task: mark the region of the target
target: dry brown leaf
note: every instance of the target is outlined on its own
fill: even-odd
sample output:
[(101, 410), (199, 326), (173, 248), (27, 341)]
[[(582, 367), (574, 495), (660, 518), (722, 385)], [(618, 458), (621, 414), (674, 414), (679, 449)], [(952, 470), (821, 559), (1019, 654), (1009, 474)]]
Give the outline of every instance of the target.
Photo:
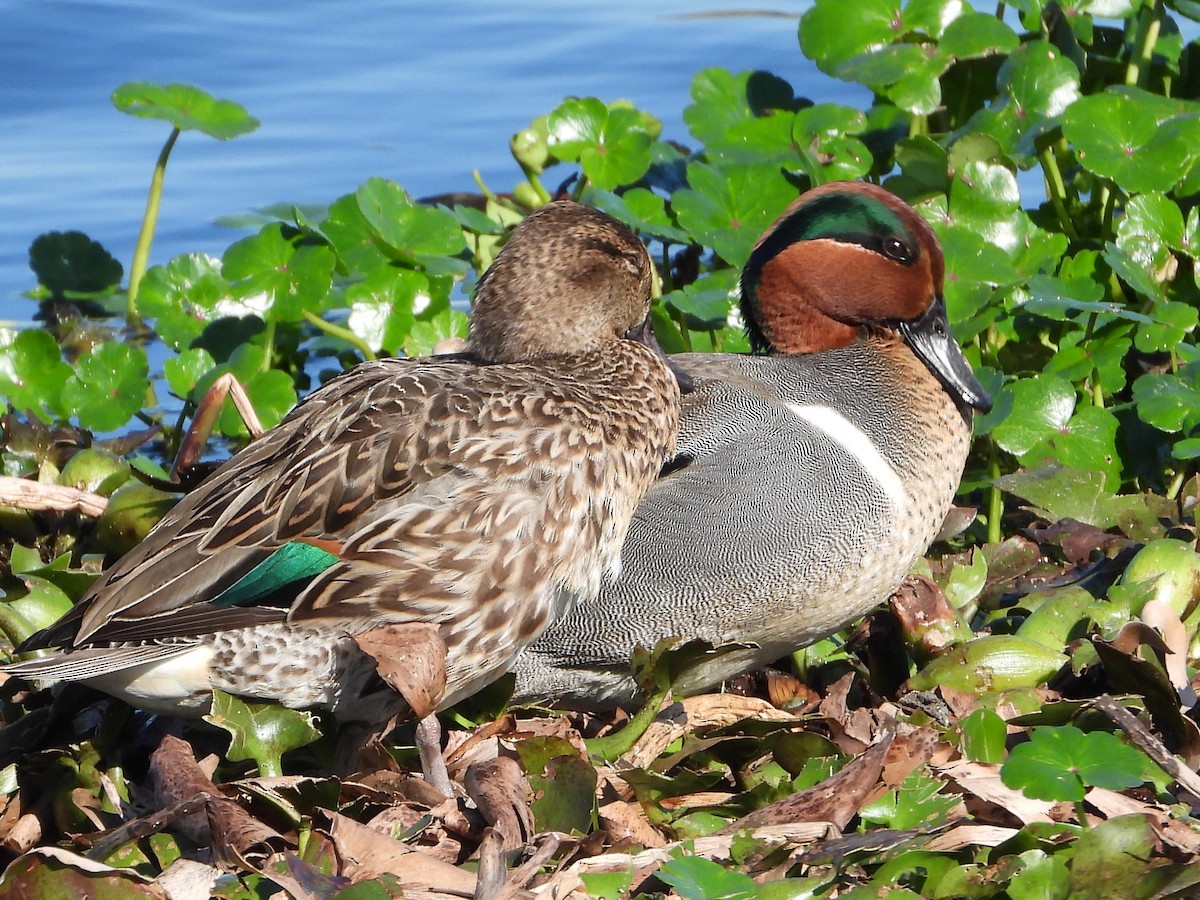
[(733, 833), (742, 829), (796, 822), (829, 822), (841, 831), (858, 812), (862, 805), (878, 786), (883, 764), (894, 737), (893, 729), (887, 729), (881, 735), (877, 743), (833, 775), (811, 788), (783, 798), (751, 813), (721, 829), (717, 834)]
[(176, 860), (156, 878), (156, 882), (164, 889), (171, 900), (207, 900), (213, 893), (217, 881), (223, 874), (219, 868), (193, 859), (181, 858)]
[(951, 606), (940, 586), (930, 578), (920, 575), (909, 575), (888, 601), (888, 608), (899, 623), (906, 642), (916, 644), (925, 654), (933, 654), (943, 649), (956, 638), (961, 628), (957, 614)]
[(516, 728), (516, 718), (510, 713), (506, 713), (498, 719), (484, 723), (469, 731), (450, 731), (447, 737), (446, 747), (443, 753), (448, 770), (452, 772), (462, 772), (472, 764), (495, 758), (500, 752), (499, 737), (510, 735)]
[(672, 811), (682, 809), (692, 809), (717, 806), (730, 802), (737, 795), (731, 792), (721, 791), (704, 791), (672, 797), (664, 798), (658, 802), (663, 808)]
[(210, 844), (217, 859), (252, 868), (272, 852), (278, 852), (288, 846), (280, 834), (252, 816), (236, 803), (223, 797), (218, 789), (199, 767), (188, 743), (168, 734), (150, 757), (150, 779), (160, 809), (182, 803), (200, 795), (208, 797), (202, 810), (178, 817), (172, 824), (197, 843)]
[(526, 844), (534, 832), (534, 824), (531, 810), (532, 790), (519, 763), (508, 757), (498, 757), (493, 760), (473, 765), (466, 771), (463, 782), (466, 792), (475, 802), (480, 813), (500, 839), (502, 851), (517, 850)]
[(960, 789), (989, 803), (995, 804), (1003, 808), (1025, 824), (1051, 821), (1050, 813), (1053, 804), (1047, 801), (1035, 800), (1027, 797), (1022, 793), (1005, 786), (1000, 778), (998, 765), (990, 765), (961, 759), (946, 765), (933, 767), (935, 771), (954, 781)]
[(505, 863), (503, 847), (505, 840), (491, 827), (485, 829), (478, 850), (477, 882), (473, 900), (494, 900), (499, 894), (507, 881), (507, 867)]
[(802, 714), (817, 706), (820, 699), (817, 693), (796, 677), (773, 669), (765, 673), (768, 698), (773, 705), (786, 709), (794, 714)]
[(819, 712), (829, 723), (844, 727), (848, 719), (848, 709), (847, 698), (855, 677), (853, 673), (848, 673), (829, 687), (825, 698), (819, 706)]
[(632, 842), (647, 848), (661, 847), (667, 842), (662, 834), (651, 825), (640, 804), (623, 800), (614, 800), (599, 807), (599, 818), (601, 826), (607, 833), (609, 844)]
[(343, 795), (350, 799), (366, 796), (387, 804), (410, 803), (429, 809), (439, 805), (447, 798), (420, 777), (408, 772), (396, 772), (389, 769), (381, 769), (373, 772), (362, 773), (341, 782)]
[(620, 767), (646, 768), (658, 758), (668, 745), (690, 732), (705, 728), (727, 727), (747, 719), (772, 722), (800, 722), (801, 718), (791, 713), (780, 710), (767, 701), (758, 698), (724, 694), (710, 694), (691, 697), (665, 707), (638, 741), (620, 760)]
[(979, 696), (973, 692), (961, 691), (943, 685), (937, 688), (937, 692), (950, 710), (955, 719), (961, 719), (973, 711), (979, 704)]
[(406, 888), (453, 893), (463, 896), (473, 896), (477, 880), (472, 873), (442, 861), (420, 849), (412, 847), (368, 826), (335, 812), (322, 811), (329, 820), (327, 832), (333, 842), (342, 865), (342, 872), (354, 881), (368, 880), (382, 874), (394, 874)]
[(888, 789), (895, 789), (913, 771), (931, 760), (939, 739), (937, 731), (929, 726), (923, 726), (906, 732), (899, 730), (887, 752), (881, 774), (882, 783)]
[(376, 627), (351, 636), (361, 650), (376, 660), (378, 674), (385, 682), (404, 697), (418, 719), (423, 719), (436, 711), (445, 693), (446, 683), (446, 647), (437, 625), (430, 623), (393, 623)]
[(1143, 622), (1161, 632), (1167, 651), (1163, 658), (1164, 667), (1172, 684), (1181, 694), (1181, 705), (1186, 711), (1195, 705), (1197, 699), (1195, 693), (1191, 688), (1187, 671), (1188, 636), (1186, 628), (1179, 615), (1169, 603), (1154, 598), (1145, 604), (1140, 616)]
[(32, 812), (21, 815), (5, 835), (3, 842), (5, 849), (17, 854), (22, 854), (32, 849), (41, 841), (43, 834), (43, 826), (40, 816)]

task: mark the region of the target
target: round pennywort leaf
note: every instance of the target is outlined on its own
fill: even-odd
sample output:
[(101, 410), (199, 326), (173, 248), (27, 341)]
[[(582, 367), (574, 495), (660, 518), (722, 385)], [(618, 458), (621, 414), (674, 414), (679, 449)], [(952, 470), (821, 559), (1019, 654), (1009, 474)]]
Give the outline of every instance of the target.
[(222, 140), (228, 140), (255, 130), (261, 123), (236, 102), (216, 98), (201, 89), (189, 85), (146, 82), (132, 82), (121, 85), (112, 94), (112, 101), (118, 110), (134, 116), (165, 120), (181, 131), (195, 130)]

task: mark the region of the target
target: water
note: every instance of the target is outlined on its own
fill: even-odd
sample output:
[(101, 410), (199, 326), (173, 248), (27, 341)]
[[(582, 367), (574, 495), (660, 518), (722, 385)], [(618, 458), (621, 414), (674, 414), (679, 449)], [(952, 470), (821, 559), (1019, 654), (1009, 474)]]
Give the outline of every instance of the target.
[(152, 168), (170, 126), (118, 113), (108, 99), (117, 84), (139, 80), (189, 83), (242, 104), (263, 123), (253, 134), (223, 143), (193, 132), (182, 135), (171, 157), (151, 263), (162, 263), (182, 252), (220, 253), (241, 234), (218, 225), (215, 220), (277, 203), (326, 204), (373, 176), (392, 178), (417, 196), (474, 188), (473, 168), (495, 189), (506, 190), (522, 177), (507, 150), (508, 138), (570, 94), (629, 99), (664, 122), (664, 137), (690, 141), (681, 117), (694, 73), (707, 66), (771, 70), (814, 99), (855, 104), (866, 102), (866, 92), (825, 77), (799, 54), (797, 18), (811, 3), (778, 1), (769, 13), (753, 0), (579, 3), (562, 0), (424, 4), (377, 0), (213, 1), (183, 5), (137, 0), (15, 0), (0, 11), (0, 312), (0, 325), (28, 326), (36, 305), (19, 294), (35, 284), (26, 260), (29, 242), (43, 231), (79, 229), (98, 240), (128, 268)]

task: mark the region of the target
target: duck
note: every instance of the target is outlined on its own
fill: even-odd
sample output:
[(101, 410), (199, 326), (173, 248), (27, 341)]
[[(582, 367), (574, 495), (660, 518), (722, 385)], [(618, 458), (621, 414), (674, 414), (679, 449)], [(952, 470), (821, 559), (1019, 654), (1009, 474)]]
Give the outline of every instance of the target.
[[(165, 515), (144, 541), (108, 570), (69, 613), (16, 649), (50, 654), (5, 667), (9, 675), (49, 682), (79, 680), (151, 712), (197, 717), (209, 710), (213, 689), (300, 709), (327, 709), (341, 722), (377, 722), (408, 711), (428, 718), (502, 676), (522, 648), (575, 603), (592, 599), (620, 568), (620, 548), (635, 506), (675, 450), (680, 387), (649, 330), (652, 263), (634, 232), (602, 212), (567, 200), (539, 208), (520, 223), (476, 287), (466, 351), (448, 356), (367, 361), (330, 380), (298, 404), (279, 425), (237, 453)], [(422, 709), (381, 679), (377, 660), (356, 637), (390, 626), (431, 628), (445, 656), (445, 683)]]
[(639, 689), (630, 674), (631, 653), (666, 640), (701, 641), (726, 649), (686, 671), (672, 687), (678, 696), (700, 692), (750, 668), (768, 665), (862, 617), (894, 592), (940, 531), (961, 479), (971, 440), (973, 412), (989, 410), (991, 402), (951, 334), (943, 292), (944, 258), (934, 231), (913, 207), (878, 185), (834, 181), (808, 190), (791, 203), (757, 241), (739, 277), (740, 309), (752, 350), (751, 354), (677, 354), (670, 359), (692, 382), (683, 402), (677, 454), (637, 507), (625, 544), (622, 575), (595, 600), (557, 621), (517, 659), (513, 703), (599, 711), (636, 702)]

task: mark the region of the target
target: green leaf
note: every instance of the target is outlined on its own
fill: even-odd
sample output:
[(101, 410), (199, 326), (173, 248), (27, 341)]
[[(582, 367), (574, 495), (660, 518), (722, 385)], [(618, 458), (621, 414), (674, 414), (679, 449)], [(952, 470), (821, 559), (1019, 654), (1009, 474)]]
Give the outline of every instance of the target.
[(1005, 891), (1011, 900), (1068, 900), (1070, 895), (1069, 871), (1065, 861), (1058, 855), (1050, 855), (1039, 849), (1031, 849), (1014, 857), (1020, 869), (1012, 876)]
[(271, 222), (256, 235), (240, 240), (227, 249), (222, 266), (222, 276), (232, 283), (235, 294), (267, 321), (288, 322), (300, 321), (305, 311), (315, 312), (321, 308), (331, 286), (335, 260), (334, 253), (326, 246), (303, 245), (298, 247), (283, 235), (283, 224)]
[[(264, 428), (275, 427), (297, 402), (295, 385), (289, 375), (283, 371), (264, 367), (265, 349), (253, 344), (243, 344), (234, 351), (228, 363), (212, 368), (195, 387), (196, 396), (202, 396), (219, 376), (228, 372), (237, 379), (245, 391)], [(220, 432), (228, 436), (245, 436), (249, 433), (232, 403), (225, 403), (219, 421)]]
[(677, 853), (661, 866), (656, 874), (659, 879), (674, 888), (676, 893), (685, 900), (749, 900), (757, 895), (757, 885), (748, 875), (726, 867), (714, 861), (695, 856), (688, 856)]
[(1178, 205), (1161, 193), (1148, 193), (1133, 197), (1125, 207), (1125, 214), (1118, 226), (1116, 243), (1124, 248), (1129, 239), (1135, 237), (1152, 240), (1166, 247), (1182, 247), (1184, 231), (1184, 220)]
[(1007, 730), (1004, 720), (991, 709), (977, 709), (961, 720), (958, 724), (962, 734), (962, 753), (969, 759), (975, 762), (992, 764), (999, 763), (1004, 759)]
[(29, 250), (29, 264), (41, 285), (58, 297), (68, 292), (85, 293), (101, 292), (119, 285), (123, 275), (123, 267), (102, 245), (79, 231), (58, 232), (52, 231), (38, 236), (31, 244)]
[(383, 248), (402, 261), (429, 267), (438, 257), (452, 257), (462, 252), (466, 246), (461, 227), (452, 215), (445, 210), (414, 202), (405, 190), (393, 182), (380, 178), (370, 178), (355, 193), (359, 211), (381, 241)]
[(61, 349), (49, 332), (37, 328), (18, 332), (0, 328), (0, 393), (17, 411), (48, 412), (55, 414), (63, 412), (61, 397), (64, 386), (72, 374), (71, 368), (63, 361)]
[(1075, 802), (1082, 800), (1088, 786), (1119, 790), (1143, 784), (1144, 759), (1141, 753), (1107, 732), (1084, 732), (1073, 726), (1039, 728), (1032, 731), (1030, 740), (1014, 748), (1001, 768), (1001, 779), (1006, 786), (1021, 791), (1032, 799)]
[(190, 397), (197, 384), (214, 366), (215, 362), (209, 352), (201, 348), (183, 350), (178, 356), (167, 358), (163, 364), (164, 375), (171, 391), (175, 396), (186, 399)]
[(1012, 51), (1020, 45), (1020, 38), (1005, 22), (993, 15), (978, 12), (972, 13), (968, 12), (952, 20), (942, 34), (938, 42), (938, 50), (959, 60)]
[(1020, 201), (1020, 193), (1014, 173), (1004, 165), (980, 161), (967, 162), (955, 176), (950, 186), (950, 214), (955, 223), (968, 228), (983, 238), (988, 243), (1010, 252), (1015, 249), (1022, 236), (1019, 231), (1020, 218), (1017, 214)]
[(233, 695), (214, 689), (211, 713), (203, 719), (231, 733), (231, 743), (226, 755), (230, 761), (254, 761), (262, 776), (279, 776), (283, 774), (282, 753), (308, 745), (320, 737), (315, 718), (311, 713), (292, 710), (275, 703), (243, 700)]
[(1105, 490), (1106, 475), (1102, 472), (1052, 466), (1004, 475), (993, 481), (998, 487), (1029, 502), (1051, 521), (1070, 518), (1102, 528), (1110, 527), (1112, 523), (1111, 494)]
[(353, 272), (362, 273), (372, 272), (382, 266), (389, 265), (391, 260), (385, 250), (385, 242), (363, 213), (356, 194), (349, 194), (338, 199), (330, 207), (326, 218), (321, 225), (321, 230), (347, 268)]
[(1166, 432), (1193, 431), (1200, 422), (1200, 363), (1189, 363), (1176, 374), (1146, 374), (1138, 378), (1133, 384), (1133, 396), (1139, 418), (1148, 424)]
[(469, 321), (466, 314), (447, 305), (431, 318), (416, 320), (404, 341), (404, 354), (411, 357), (428, 355), (432, 353), (439, 342), (453, 337), (465, 339), (468, 335)]
[(762, 71), (744, 72), (735, 75), (722, 68), (708, 68), (700, 71), (693, 78), (690, 91), (693, 103), (684, 110), (683, 117), (693, 137), (705, 144), (715, 144), (723, 141), (733, 125), (756, 117), (771, 109), (791, 110), (794, 104), (794, 93), (791, 85), (778, 77)]
[(54, 846), (40, 847), (16, 859), (5, 871), (0, 886), (0, 895), (13, 898), (37, 898), (41, 900), (74, 900), (85, 897), (89, 900), (137, 900), (141, 898), (164, 900), (168, 895), (162, 888), (132, 870), (115, 868)]
[(1052, 432), (1065, 429), (1074, 411), (1076, 400), (1075, 390), (1068, 382), (1053, 376), (1042, 376), (1037, 378), (1023, 379), (1005, 385), (1001, 392), (1012, 396), (1012, 414), (994, 427), (991, 434), (999, 447), (1017, 456), (1025, 455)]
[(675, 226), (666, 210), (666, 199), (645, 188), (633, 188), (619, 195), (611, 192), (593, 188), (585, 191), (582, 199), (628, 225), (636, 231), (650, 235), (660, 240), (683, 244), (688, 242), (687, 232)]
[(663, 296), (663, 301), (668, 307), (685, 315), (688, 328), (693, 330), (723, 328), (727, 325), (732, 311), (736, 304), (737, 280), (737, 270), (726, 269)]
[(432, 301), (430, 279), (421, 272), (388, 266), (374, 270), (363, 282), (347, 287), (345, 299), (350, 308), (347, 324), (354, 333), (365, 340), (374, 352), (385, 350), (392, 353), (399, 351), (414, 325), (416, 313), (428, 307)]
[(596, 771), (589, 762), (580, 757), (577, 750), (564, 739), (553, 737), (537, 737), (518, 743), (517, 749), (535, 797), (531, 807), (538, 831), (587, 832), (593, 820), (597, 779)]
[(716, 167), (698, 162), (687, 165), (688, 187), (674, 192), (672, 202), (680, 225), (688, 230), (696, 242), (711, 247), (727, 262), (736, 267), (743, 265), (758, 237), (796, 194), (775, 166), (749, 165)]
[(190, 345), (203, 331), (207, 324), (223, 316), (256, 316), (261, 310), (261, 304), (250, 304), (234, 298), (232, 289), (221, 273), (221, 261), (204, 254), (186, 254), (174, 258), (165, 266), (155, 266), (149, 269), (138, 287), (137, 308), (142, 315), (155, 321), (155, 331), (166, 345), (177, 352)]
[(182, 131), (197, 130), (218, 139), (227, 140), (254, 131), (260, 124), (258, 120), (250, 116), (241, 105), (229, 100), (217, 99), (203, 90), (190, 85), (143, 82), (130, 82), (119, 86), (112, 94), (112, 102), (118, 110), (137, 117), (165, 120)]
[(106, 341), (78, 361), (71, 375), (62, 387), (62, 410), (77, 420), (82, 427), (98, 431), (113, 431), (125, 425), (147, 400), (148, 362), (145, 352), (139, 345), (112, 341)]
[(837, 0), (816, 0), (815, 4), (802, 18), (800, 28), (800, 43), (804, 56), (815, 61), (820, 69), (828, 74), (834, 74), (841, 63), (868, 50), (884, 47), (903, 34), (904, 28), (900, 16), (899, 4), (892, 0), (864, 0), (850, 4)]
[(960, 801), (958, 796), (940, 794), (946, 784), (916, 769), (907, 776), (896, 790), (888, 791), (878, 799), (864, 805), (859, 814), (865, 822), (879, 824), (889, 828), (904, 829), (927, 827), (941, 823)]
[(631, 865), (628, 871), (605, 873), (601, 872), (587, 873), (581, 873), (580, 877), (589, 898), (596, 898), (596, 900), (622, 900), (627, 897), (633, 878), (633, 869)]
[(852, 136), (867, 131), (867, 118), (858, 109), (830, 104), (818, 104), (796, 113), (793, 119), (791, 139), (795, 146), (819, 163), (820, 181), (841, 180), (856, 180), (869, 172), (874, 161), (871, 152), (863, 141)]
[(1154, 305), (1151, 312), (1153, 321), (1138, 328), (1134, 344), (1142, 352), (1168, 352), (1178, 347), (1195, 329), (1200, 319), (1200, 313), (1194, 305), (1174, 301), (1166, 301)]
[(1110, 819), (1090, 828), (1078, 838), (1071, 861), (1069, 886), (1072, 897), (1146, 897), (1159, 895), (1157, 889), (1171, 873), (1161, 862), (1161, 855), (1154, 852), (1157, 840), (1149, 819), (1145, 815), (1131, 814)]
[(1063, 133), (1073, 144), (1080, 162), (1089, 170), (1112, 180), (1130, 193), (1170, 190), (1184, 174), (1190, 162), (1189, 140), (1196, 137), (1191, 128), (1162, 128), (1154, 106), (1144, 101), (1147, 91), (1125, 93), (1104, 93), (1083, 97), (1067, 108), (1063, 122)]
[(1119, 426), (1116, 416), (1109, 410), (1096, 407), (1084, 407), (1075, 412), (1070, 421), (1056, 431), (1049, 434), (1026, 454), (1027, 460), (1036, 461), (1048, 454), (1062, 466), (1104, 473), (1106, 490), (1116, 493), (1121, 484), (1121, 463), (1116, 444)]
[(595, 97), (567, 99), (548, 116), (549, 146), (555, 157), (562, 161), (579, 162), (587, 179), (598, 188), (610, 190), (636, 181), (649, 169), (651, 161), (650, 146), (662, 127), (658, 121), (625, 104), (606, 105)]

